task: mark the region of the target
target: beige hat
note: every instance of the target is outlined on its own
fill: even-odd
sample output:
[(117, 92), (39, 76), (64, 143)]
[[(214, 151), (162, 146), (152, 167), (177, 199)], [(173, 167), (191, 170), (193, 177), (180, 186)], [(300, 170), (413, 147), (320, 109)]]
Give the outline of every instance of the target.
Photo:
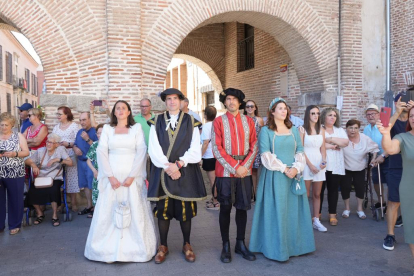
[(370, 104), (366, 109), (365, 112), (367, 112), (369, 110), (374, 110), (378, 112), (379, 112), (379, 110), (378, 106), (374, 104)]

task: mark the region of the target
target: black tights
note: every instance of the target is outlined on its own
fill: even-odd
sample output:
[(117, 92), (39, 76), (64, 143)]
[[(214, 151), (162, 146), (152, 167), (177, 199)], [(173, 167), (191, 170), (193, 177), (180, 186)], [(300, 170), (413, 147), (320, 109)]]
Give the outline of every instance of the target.
[[(223, 243), (229, 241), (230, 216), (231, 211), (232, 207), (231, 205), (221, 205), (220, 208), (219, 221), (221, 234)], [(235, 219), (237, 227), (237, 240), (243, 240), (245, 239), (245, 235), (247, 220), (247, 211), (245, 210), (236, 209), (236, 214)]]
[[(161, 244), (161, 245), (168, 246), (167, 241), (168, 233), (170, 225), (170, 220), (164, 220), (158, 219), (158, 225), (160, 234)], [(191, 224), (191, 220), (187, 220), (187, 221), (180, 222), (180, 224), (183, 236), (183, 241), (184, 239), (183, 245), (185, 245), (185, 243), (190, 243)]]

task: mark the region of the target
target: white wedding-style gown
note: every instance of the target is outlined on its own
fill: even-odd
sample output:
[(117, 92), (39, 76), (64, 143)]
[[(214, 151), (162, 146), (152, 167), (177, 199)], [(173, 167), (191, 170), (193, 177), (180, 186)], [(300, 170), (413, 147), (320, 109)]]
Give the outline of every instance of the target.
[[(147, 189), (144, 181), (146, 177), (146, 148), (143, 131), (140, 124), (136, 124), (129, 129), (129, 134), (115, 134), (115, 129), (108, 125), (104, 126), (97, 150), (99, 193), (84, 252), (85, 257), (90, 260), (106, 262), (147, 262), (156, 254), (157, 244), (156, 230), (150, 204), (147, 200)], [(115, 226), (114, 217), (114, 210), (118, 203), (125, 200), (129, 202), (131, 213), (131, 222), (128, 228), (120, 229)], [(107, 177), (113, 176), (122, 184), (127, 177), (135, 177), (130, 188), (122, 186), (114, 191)]]

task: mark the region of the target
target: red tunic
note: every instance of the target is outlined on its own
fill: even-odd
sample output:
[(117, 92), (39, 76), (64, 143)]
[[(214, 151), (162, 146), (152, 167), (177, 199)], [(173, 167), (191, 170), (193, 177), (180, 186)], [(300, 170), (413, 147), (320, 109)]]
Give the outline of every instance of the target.
[[(240, 165), (246, 167), (249, 171), (248, 175), (251, 175), (251, 169), (255, 158), (258, 152), (257, 139), (254, 122), (251, 118), (239, 113), (234, 117), (230, 112), (226, 112), (225, 114), (215, 119), (213, 123), (212, 136), (213, 153), (218, 162), (216, 162), (215, 172), (217, 177), (233, 177), (237, 169)], [(237, 160), (231, 156), (245, 156), (244, 160)]]

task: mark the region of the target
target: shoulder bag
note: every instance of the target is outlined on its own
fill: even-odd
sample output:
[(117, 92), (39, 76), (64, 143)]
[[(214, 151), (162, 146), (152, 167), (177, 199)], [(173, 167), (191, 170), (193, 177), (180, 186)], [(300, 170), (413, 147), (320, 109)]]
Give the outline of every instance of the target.
[[(48, 188), (53, 186), (53, 181), (55, 180), (53, 179), (57, 177), (62, 169), (62, 165), (58, 172), (55, 176), (54, 178), (53, 178), (49, 176), (47, 177), (36, 177), (34, 181), (34, 184), (35, 188)], [(47, 153), (47, 149), (42, 159), (39, 167), (39, 171), (41, 170), (42, 164)]]

